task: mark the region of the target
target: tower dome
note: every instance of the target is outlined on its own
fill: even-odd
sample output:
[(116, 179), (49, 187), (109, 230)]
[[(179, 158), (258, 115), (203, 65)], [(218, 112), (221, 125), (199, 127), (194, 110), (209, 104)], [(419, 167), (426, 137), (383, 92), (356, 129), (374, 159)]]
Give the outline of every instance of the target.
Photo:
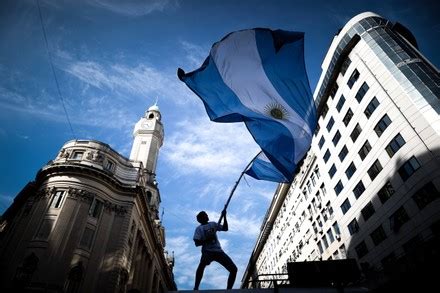
[(148, 111), (153, 111), (160, 112), (159, 107), (158, 108), (157, 104), (155, 104), (149, 108)]

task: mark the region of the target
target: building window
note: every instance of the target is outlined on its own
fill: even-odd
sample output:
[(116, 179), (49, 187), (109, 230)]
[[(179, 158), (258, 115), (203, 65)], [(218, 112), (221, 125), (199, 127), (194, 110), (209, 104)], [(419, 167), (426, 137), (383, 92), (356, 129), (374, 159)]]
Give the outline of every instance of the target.
[(323, 144), (324, 146), (325, 140), (324, 136), (321, 136), (321, 137), (318, 144), (320, 150), (321, 149), (322, 149)]
[(390, 268), (394, 267), (394, 265), (396, 261), (396, 257), (394, 253), (395, 252), (391, 252), (391, 253), (382, 259), (381, 262), (382, 265), (385, 269), (389, 267)]
[(91, 246), (92, 246), (94, 233), (95, 233), (94, 229), (90, 228), (91, 227), (86, 227), (83, 232), (83, 234), (80, 241), (80, 246), (89, 250), (90, 250)]
[(386, 239), (386, 234), (381, 224), (380, 226), (373, 231), (370, 235), (371, 238), (373, 242), (376, 246)]
[(416, 192), (412, 197), (415, 202), (420, 210), (421, 210), (428, 205), (428, 204), (437, 199), (440, 198), (440, 193), (432, 182), (429, 182)]
[(365, 158), (368, 154), (372, 148), (367, 139), (366, 141), (361, 148), (358, 153), (362, 161), (363, 160), (365, 159)]
[(419, 234), (415, 236), (402, 245), (402, 247), (406, 254), (408, 254), (417, 250), (421, 248), (419, 247), (424, 243), (420, 234)]
[(46, 240), (49, 236), (53, 228), (55, 223), (55, 219), (51, 218), (44, 218), (42, 222), (36, 235), (36, 238), (42, 240)]
[(345, 75), (346, 71), (350, 65), (351, 64), (351, 60), (347, 57), (343, 63), (341, 67), (340, 71), (342, 75)]
[(330, 169), (329, 172), (329, 173), (330, 178), (334, 178), (333, 177), (336, 172), (336, 168), (334, 164), (333, 164)]
[(329, 160), (331, 154), (328, 148), (327, 151), (325, 153), (323, 158), (325, 163)]
[(329, 95), (331, 98), (335, 97), (336, 93), (337, 93), (338, 89), (339, 88), (337, 83), (335, 83), (332, 88), (329, 94)]
[(327, 105), (328, 104), (325, 104), (322, 109), (321, 111), (321, 115), (323, 118), (323, 119), (325, 118), (327, 114), (329, 109)]
[(364, 111), (365, 116), (369, 119), (375, 110), (379, 105), (380, 104), (376, 97), (373, 97), (373, 98), (367, 106), (365, 110)]
[(111, 171), (113, 170), (114, 164), (112, 161), (108, 160), (107, 160), (105, 164), (105, 169)]
[(413, 156), (398, 169), (398, 172), (401, 177), (403, 181), (406, 181), (414, 172), (420, 168), (420, 164), (417, 159)]
[(344, 214), (348, 213), (347, 212), (351, 207), (351, 205), (348, 198), (342, 203), (342, 205), (340, 206), (343, 213)]
[(373, 205), (372, 202), (369, 202), (361, 211), (361, 213), (363, 217), (365, 222), (375, 213), (375, 210)]
[(323, 183), (320, 187), (320, 190), (323, 196), (325, 196), (327, 194), (326, 189), (324, 184)]
[(329, 132), (330, 132), (334, 124), (334, 120), (333, 117), (331, 117), (326, 127)]
[(354, 69), (354, 70), (351, 75), (347, 83), (347, 84), (349, 87), (351, 89), (356, 81), (357, 81), (359, 77), (359, 73), (357, 69)]
[(336, 106), (337, 111), (340, 112), (345, 102), (345, 98), (342, 94)]
[(84, 151), (74, 151), (72, 155), (71, 159), (76, 160), (82, 160), (84, 153)]
[(70, 270), (63, 292), (70, 293), (75, 293), (80, 292), (80, 287), (83, 276), (84, 270), (82, 263), (83, 262), (79, 262), (77, 265)]
[(356, 100), (360, 103), (368, 90), (369, 90), (369, 87), (367, 83), (365, 81), (359, 89), (355, 97)]
[(362, 258), (364, 256), (368, 253), (368, 249), (366, 244), (365, 241), (363, 241), (355, 247), (355, 250), (357, 254), (358, 258)]
[(353, 190), (353, 193), (356, 199), (358, 199), (362, 194), (365, 190), (365, 187), (362, 181), (363, 180), (359, 181)]
[(390, 158), (406, 143), (402, 136), (401, 137), (400, 133), (394, 137), (386, 147), (385, 149), (388, 154)]
[(385, 130), (391, 123), (391, 121), (388, 115), (386, 113), (376, 125), (374, 128), (374, 130), (378, 136), (379, 138)]
[(362, 130), (358, 122), (350, 135), (351, 138), (353, 142), (355, 142), (360, 134)]
[(339, 129), (334, 136), (332, 140), (332, 141), (334, 145), (335, 147), (339, 141), (341, 137), (341, 135), (339, 131)]
[(335, 239), (331, 229), (328, 229), (327, 232), (327, 236), (329, 239), (330, 244), (334, 242)]
[(337, 236), (341, 234), (340, 231), (339, 226), (337, 222), (335, 222), (332, 226), (334, 232)]
[(349, 223), (348, 228), (350, 235), (353, 235), (359, 231), (359, 226), (357, 221), (356, 218), (354, 219)]
[(402, 205), (390, 218), (390, 222), (391, 230), (395, 231), (396, 233), (403, 225), (403, 224), (409, 221), (409, 217), (406, 211)]
[(103, 207), (103, 202), (99, 200), (95, 197), (93, 200), (89, 210), (89, 216), (93, 217), (94, 218), (99, 218), (100, 215)]
[(338, 156), (341, 162), (343, 162), (343, 161), (348, 153), (348, 150), (346, 146), (344, 145), (340, 152)]
[(355, 164), (352, 162), (348, 167), (345, 172), (346, 175), (349, 180), (353, 175), (357, 169), (356, 168)]
[(375, 179), (382, 169), (382, 167), (378, 159), (373, 163), (373, 164), (368, 170), (367, 172), (369, 176), (372, 181)]
[(50, 205), (51, 208), (60, 208), (62, 204), (63, 200), (65, 196), (65, 191), (61, 191), (59, 190), (55, 192), (52, 198)]
[(322, 254), (323, 253), (323, 249), (321, 244), (319, 241), (317, 244), (319, 252)]
[(340, 179), (334, 188), (336, 195), (336, 196), (339, 195), (339, 194), (343, 189), (344, 186), (343, 185)]
[(315, 186), (316, 184), (316, 180), (315, 175), (313, 172), (310, 178), (312, 185)]
[(346, 113), (343, 119), (343, 122), (345, 126), (349, 126), (348, 125), (351, 120), (353, 116), (353, 112), (352, 112), (351, 108), (349, 108)]
[(324, 235), (322, 239), (322, 241), (324, 245), (325, 249), (327, 249), (329, 245), (327, 239), (325, 235)]
[(393, 187), (389, 181), (387, 181), (383, 187), (378, 191), (378, 196), (382, 204), (384, 204), (395, 192), (394, 188)]
[(318, 123), (316, 124), (316, 128), (314, 134), (316, 136), (317, 136), (320, 130), (320, 124)]
[(332, 216), (334, 212), (333, 213), (333, 209), (329, 201), (326, 205), (326, 209), (330, 217)]

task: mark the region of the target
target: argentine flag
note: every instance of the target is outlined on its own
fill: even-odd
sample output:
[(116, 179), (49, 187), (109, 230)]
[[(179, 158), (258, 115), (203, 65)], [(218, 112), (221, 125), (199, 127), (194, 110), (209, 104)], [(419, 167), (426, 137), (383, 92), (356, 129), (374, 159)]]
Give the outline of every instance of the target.
[(275, 182), (285, 183), (289, 182), (291, 178), (287, 178), (272, 164), (264, 153), (260, 153), (254, 160), (249, 168), (244, 173), (248, 175), (260, 180), (263, 180)]
[[(297, 164), (303, 157), (309, 148), (316, 125), (316, 110), (306, 73), (304, 57), (304, 33), (257, 28), (230, 33), (220, 41), (213, 45), (209, 55), (199, 69), (186, 74), (182, 69), (178, 68), (178, 77), (195, 93), (200, 97), (211, 120), (217, 122), (244, 122), (255, 140), (261, 148), (267, 159), (273, 166), (280, 173), (290, 182)], [(260, 174), (248, 172), (257, 179), (267, 180)]]

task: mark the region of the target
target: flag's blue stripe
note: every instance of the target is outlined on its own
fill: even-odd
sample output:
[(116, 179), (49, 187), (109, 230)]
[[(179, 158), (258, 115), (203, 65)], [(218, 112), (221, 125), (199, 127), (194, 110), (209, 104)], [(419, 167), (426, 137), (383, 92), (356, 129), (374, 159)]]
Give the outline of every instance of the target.
[(295, 142), (289, 130), (284, 125), (272, 120), (264, 120), (257, 119), (244, 122), (255, 140), (260, 146), (265, 154), (278, 170), (288, 177), (293, 173), (296, 167), (295, 148)]
[(252, 165), (245, 173), (248, 175), (260, 180), (264, 180), (276, 182), (289, 182), (289, 180), (272, 165), (269, 161), (264, 160), (259, 157), (257, 157), (254, 161)]

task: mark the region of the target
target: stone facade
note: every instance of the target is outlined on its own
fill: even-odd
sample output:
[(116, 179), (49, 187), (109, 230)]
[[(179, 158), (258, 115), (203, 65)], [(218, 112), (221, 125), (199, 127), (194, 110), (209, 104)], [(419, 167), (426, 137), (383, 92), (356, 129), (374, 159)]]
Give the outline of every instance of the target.
[[(89, 140), (76, 140), (65, 143), (56, 158), (41, 169), (36, 176), (35, 181), (31, 182), (19, 193), (11, 206), (2, 217), (0, 248), (1, 274), (0, 287), (3, 292), (17, 291), (36, 292), (128, 292), (132, 289), (152, 293), (175, 290), (172, 268), (174, 260), (165, 250), (165, 234), (158, 215), (160, 196), (153, 168), (147, 170), (141, 160), (130, 160), (120, 155), (105, 143)], [(160, 119), (154, 123), (161, 123), (157, 105), (153, 112), (147, 111), (146, 115), (153, 113)], [(157, 162), (158, 148), (151, 154), (157, 157), (149, 159)], [(154, 139), (163, 141), (163, 131), (161, 136)]]

